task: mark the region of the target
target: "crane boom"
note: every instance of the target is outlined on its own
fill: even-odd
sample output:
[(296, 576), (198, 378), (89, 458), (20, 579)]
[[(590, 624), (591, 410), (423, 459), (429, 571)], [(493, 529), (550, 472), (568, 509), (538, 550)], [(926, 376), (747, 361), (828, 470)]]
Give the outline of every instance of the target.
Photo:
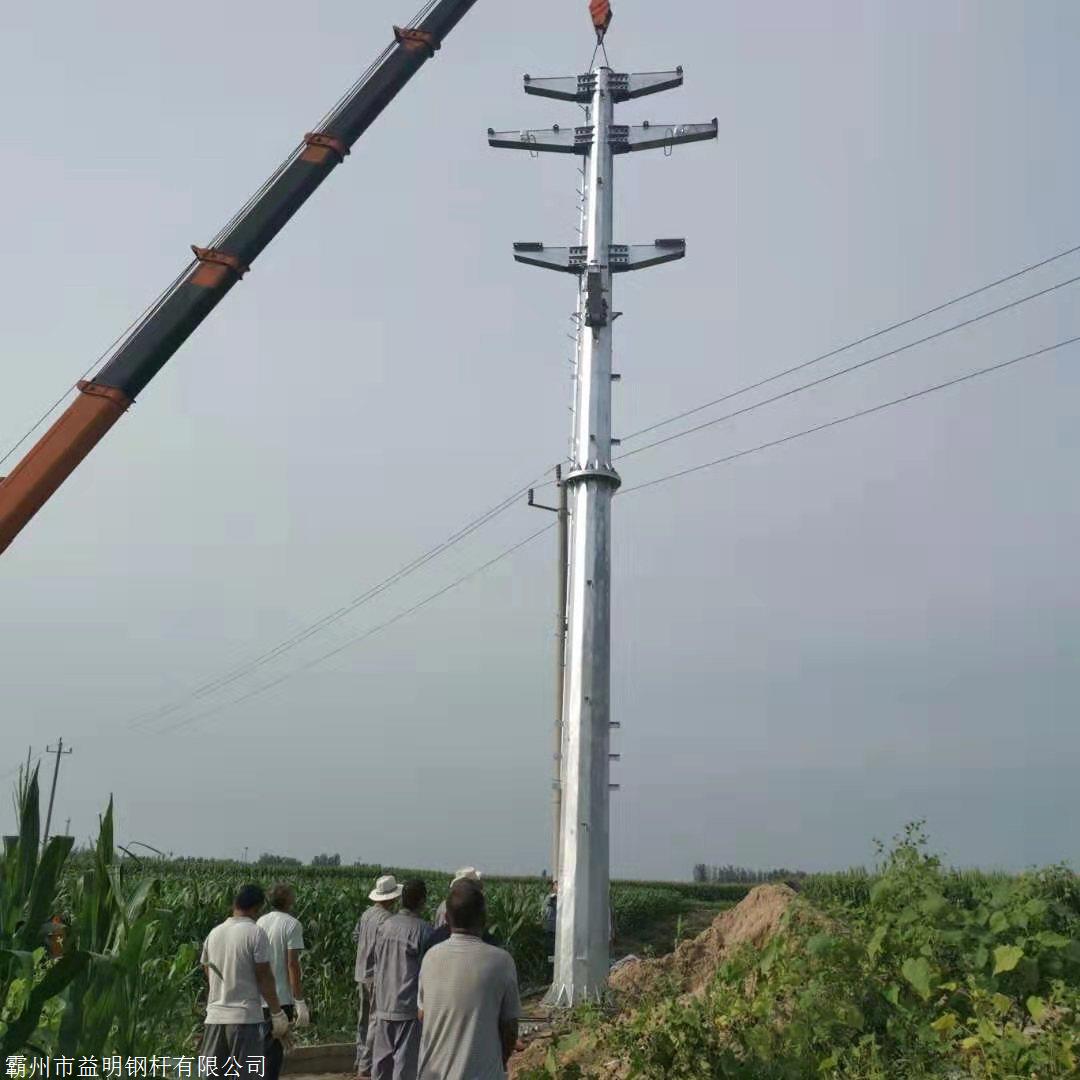
[(394, 27), (394, 41), (315, 131), (309, 132), (285, 162), (207, 248), (192, 246), (195, 258), (157, 302), (129, 332), (91, 379), (78, 382), (76, 399), (5, 478), (0, 478), (0, 553), (6, 549), (22, 529), (134, 401), (146, 385), (247, 271), (254, 260), (347, 154), (367, 128), (435, 51), (476, 0), (433, 0), (409, 27)]

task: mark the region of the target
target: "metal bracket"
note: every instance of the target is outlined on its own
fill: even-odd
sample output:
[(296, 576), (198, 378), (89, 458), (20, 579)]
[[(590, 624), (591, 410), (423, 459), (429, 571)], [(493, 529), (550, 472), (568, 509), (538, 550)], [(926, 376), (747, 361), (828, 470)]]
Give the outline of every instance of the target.
[(226, 277), (225, 270), (231, 271), (239, 281), (249, 269), (238, 257), (212, 248), (204, 248), (191, 244), (191, 249), (201, 265), (191, 277), (190, 282), (198, 286), (211, 287), (222, 284)]
[(616, 488), (621, 487), (622, 479), (614, 469), (597, 467), (585, 467), (583, 468), (575, 469), (565, 475), (563, 482), (567, 484), (592, 479), (603, 480), (612, 484)]
[(496, 148), (503, 148), (525, 150), (534, 155), (543, 152), (585, 155), (593, 142), (593, 126), (583, 126), (563, 128), (557, 124), (548, 129), (528, 129), (517, 131), (504, 131), (498, 132), (490, 127), (487, 132), (489, 145)]
[(326, 133), (309, 133), (304, 136), (305, 149), (301, 156), (302, 160), (314, 163), (324, 163), (333, 153), (338, 157), (338, 163), (343, 162), (345, 157), (350, 154), (350, 149), (344, 141)]
[(608, 325), (608, 304), (604, 294), (601, 271), (597, 269), (589, 269), (587, 273), (585, 291), (585, 325), (591, 327), (600, 327)]
[(714, 118), (711, 122), (676, 125), (670, 124), (657, 124), (646, 122), (640, 125), (611, 125), (610, 137), (613, 153), (618, 154), (653, 149), (667, 149), (676, 145), (718, 138), (718, 119)]
[[(615, 102), (621, 102), (680, 87), (683, 83), (683, 69), (679, 67), (671, 71), (636, 73), (610, 73), (608, 77), (609, 92)], [(596, 73), (590, 73), (574, 76), (533, 78), (529, 75), (524, 75), (524, 89), (527, 94), (586, 104), (591, 101), (596, 89)]]
[(685, 257), (687, 243), (682, 239), (658, 239), (652, 244), (626, 245), (611, 245), (609, 256), (611, 273), (618, 273), (638, 270)]
[(414, 28), (404, 28), (393, 26), (395, 39), (401, 46), (410, 51), (426, 50), (429, 57), (433, 57), (435, 53), (441, 46), (441, 42), (430, 32)]
[[(634, 245), (612, 244), (609, 249), (608, 265), (612, 273), (628, 272), (683, 258), (686, 251), (686, 242), (681, 239), (658, 239), (654, 243)], [(579, 274), (585, 271), (588, 265), (588, 249), (584, 244), (567, 247), (550, 247), (540, 242), (515, 242), (513, 246), (515, 260), (525, 264), (558, 271)], [(612, 321), (618, 315), (612, 314)]]

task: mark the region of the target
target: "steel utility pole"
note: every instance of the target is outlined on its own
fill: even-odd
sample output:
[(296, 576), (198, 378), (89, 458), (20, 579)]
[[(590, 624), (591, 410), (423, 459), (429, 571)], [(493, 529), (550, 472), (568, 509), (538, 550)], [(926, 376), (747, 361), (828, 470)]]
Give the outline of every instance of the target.
[(515, 243), (515, 258), (520, 262), (577, 275), (579, 286), (578, 326), (571, 468), (564, 478), (570, 513), (568, 601), (562, 747), (562, 825), (555, 977), (551, 998), (559, 1006), (603, 997), (609, 968), (610, 638), (611, 500), (621, 481), (611, 462), (612, 324), (620, 313), (612, 309), (612, 275), (684, 257), (686, 243), (680, 239), (633, 246), (613, 243), (614, 157), (627, 153), (717, 137), (718, 123), (617, 125), (614, 121), (615, 104), (681, 86), (682, 70), (626, 75), (601, 65), (587, 74), (562, 78), (525, 78), (525, 92), (587, 106), (586, 124), (538, 130), (487, 132), (491, 146), (583, 156), (586, 167), (583, 241), (574, 247), (552, 248), (540, 243)]
[(55, 748), (47, 746), (46, 753), (55, 754), (56, 758), (44, 833), (42, 844), (44, 846), (48, 841), (58, 778), (61, 756), (72, 754), (72, 748), (65, 749), (62, 737)]
[(528, 494), (528, 505), (557, 513), (558, 541), (557, 572), (556, 641), (555, 719), (553, 744), (554, 774), (552, 782), (552, 832), (551, 877), (558, 882), (560, 873), (562, 813), (563, 712), (567, 613), (568, 528), (569, 516), (566, 486), (562, 478), (562, 467), (558, 464), (555, 468), (556, 484), (559, 495), (558, 506), (551, 507), (536, 503), (532, 488)]

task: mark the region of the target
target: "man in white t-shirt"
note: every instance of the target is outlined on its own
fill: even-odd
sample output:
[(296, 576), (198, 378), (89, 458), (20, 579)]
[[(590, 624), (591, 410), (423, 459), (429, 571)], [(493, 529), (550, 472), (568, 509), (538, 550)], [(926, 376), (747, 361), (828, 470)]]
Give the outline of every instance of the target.
[(419, 975), (418, 1014), (422, 1025), (418, 1080), (505, 1080), (507, 1062), (516, 1045), (521, 1010), (515, 963), (509, 953), (481, 940), (487, 913), (484, 894), (475, 881), (463, 880), (452, 885), (447, 901), (447, 918), (452, 931), (450, 939), (429, 949), (423, 959)]
[[(302, 924), (291, 914), (295, 903), (295, 891), (287, 883), (277, 883), (271, 888), (268, 899), (272, 910), (259, 918), (257, 925), (265, 931), (270, 944), (270, 961), (279, 1000), (283, 1011), (296, 1028), (306, 1027), (310, 1022), (310, 1014), (303, 997), (300, 964), (300, 955), (304, 948)], [(284, 1057), (284, 1044), (269, 1033), (266, 1039), (266, 1053), (265, 1074), (266, 1080), (278, 1080)], [(269, 1009), (264, 1000), (264, 1015), (269, 1018)]]
[(270, 944), (266, 934), (255, 921), (265, 902), (265, 894), (258, 885), (251, 884), (241, 888), (234, 898), (232, 916), (211, 931), (203, 945), (201, 963), (209, 984), (207, 1011), (200, 1057), (209, 1059), (215, 1074), (223, 1075), (230, 1058), (236, 1061), (241, 1072), (247, 1074), (247, 1060), (263, 1058), (263, 1000), (268, 1003), (272, 1035), (281, 1040), (288, 1034), (289, 1021), (280, 1004), (270, 961)]

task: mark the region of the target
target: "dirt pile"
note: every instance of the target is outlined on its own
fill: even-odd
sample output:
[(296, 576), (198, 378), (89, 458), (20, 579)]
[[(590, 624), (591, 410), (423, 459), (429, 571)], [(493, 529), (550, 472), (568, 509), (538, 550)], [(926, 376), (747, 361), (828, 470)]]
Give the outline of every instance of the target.
[[(676, 994), (701, 993), (710, 982), (725, 959), (738, 947), (748, 943), (759, 949), (776, 933), (796, 894), (787, 885), (763, 885), (753, 889), (738, 905), (718, 915), (710, 926), (695, 938), (684, 942), (671, 954), (657, 959), (629, 960), (611, 973), (609, 984), (614, 993), (616, 1006), (633, 1007), (637, 999), (674, 981)], [(543, 1068), (551, 1038), (540, 1036), (525, 1051), (514, 1056), (510, 1064), (510, 1080)], [(588, 1037), (577, 1040), (570, 1036), (566, 1050), (560, 1048), (559, 1061), (564, 1065), (574, 1062), (585, 1065), (598, 1051)], [(607, 1080), (621, 1080), (629, 1074), (625, 1061), (592, 1061)]]
[(711, 980), (728, 955), (739, 946), (748, 943), (760, 949), (779, 928), (781, 920), (796, 894), (787, 885), (763, 885), (755, 888), (736, 906), (718, 915), (710, 927), (694, 939), (681, 943), (674, 952), (664, 957), (628, 963), (611, 974), (610, 987), (621, 996), (632, 998), (641, 996), (662, 983), (674, 979), (681, 992), (700, 992)]

